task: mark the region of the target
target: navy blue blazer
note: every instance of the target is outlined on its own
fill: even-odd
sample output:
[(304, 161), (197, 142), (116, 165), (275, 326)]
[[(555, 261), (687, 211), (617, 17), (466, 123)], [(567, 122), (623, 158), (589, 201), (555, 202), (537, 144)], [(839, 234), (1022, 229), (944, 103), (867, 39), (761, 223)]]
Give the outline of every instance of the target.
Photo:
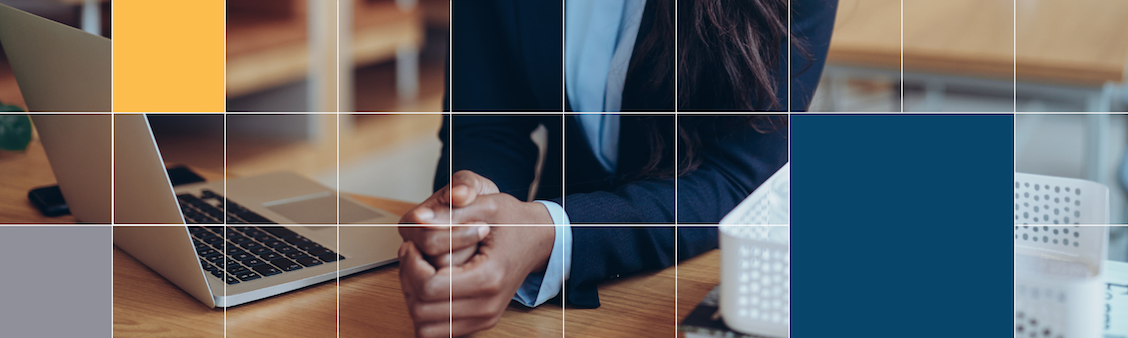
[[(791, 26), (792, 32), (801, 42), (799, 46), (791, 45), (791, 82), (790, 86), (792, 91), (791, 102), (791, 110), (801, 112), (808, 109), (822, 73), (826, 61), (837, 10), (838, 0), (791, 0), (792, 22)], [(786, 102), (786, 93), (781, 93), (779, 102)]]
[[(671, 227), (649, 227), (645, 228), (623, 227), (606, 228), (592, 227), (572, 227), (573, 237), (572, 259), (570, 277), (565, 284), (567, 299), (573, 305), (583, 308), (595, 308), (600, 306), (596, 285), (601, 282), (631, 275), (644, 271), (662, 269), (674, 264), (674, 243), (675, 229)], [(718, 247), (717, 227), (680, 227), (676, 229), (677, 243), (677, 259), (684, 260)]]
[(788, 146), (788, 119), (781, 115), (771, 115), (770, 120), (759, 123), (757, 128), (732, 129), (732, 116), (683, 115), (678, 116), (682, 125), (699, 125), (703, 127), (700, 149), (703, 157), (702, 164), (694, 171), (687, 175), (679, 177), (677, 183), (677, 219), (679, 223), (716, 223), (749, 195), (780, 168), (789, 161)]
[[(448, 62), (448, 82), (454, 89), (444, 97), (444, 109), (458, 111), (560, 111), (566, 108), (562, 93), (563, 87), (563, 10), (559, 2), (518, 0), (479, 0), (475, 1), (453, 1), (452, 6), (452, 58)], [(780, 59), (784, 61), (791, 50), (791, 70), (786, 62), (779, 62), (779, 68), (774, 72), (778, 102), (787, 102), (788, 88), (791, 88), (791, 107), (793, 111), (805, 111), (811, 102), (825, 62), (835, 18), (838, 0), (795, 0), (791, 2), (792, 33), (801, 40), (800, 46), (781, 40)], [(670, 88), (670, 97), (641, 97), (640, 87), (652, 79), (647, 76), (628, 76), (623, 95), (623, 110), (664, 111), (673, 109), (673, 69), (669, 69), (659, 82), (661, 88)], [(649, 3), (644, 13), (636, 45), (649, 33), (655, 10)], [(634, 66), (645, 71), (654, 68), (656, 52), (632, 62), (642, 62)]]
[[(524, 201), (530, 200), (529, 189), (535, 175), (535, 167), (539, 152), (528, 135), (541, 124), (547, 128), (549, 144), (535, 199), (554, 201), (562, 205), (573, 223), (638, 223), (657, 224), (674, 222), (676, 201), (677, 221), (684, 223), (716, 223), (788, 160), (787, 117), (777, 116), (772, 117), (773, 126), (766, 133), (750, 128), (723, 131), (731, 116), (681, 115), (682, 123), (704, 125), (699, 152), (703, 162), (696, 170), (677, 179), (676, 197), (674, 182), (671, 178), (639, 177), (635, 175), (648, 161), (653, 142), (662, 148), (664, 160), (659, 166), (674, 169), (673, 116), (622, 115), (620, 119), (619, 158), (615, 174), (605, 170), (595, 157), (580, 126), (573, 116), (549, 115), (455, 115), (446, 119), (439, 136), (444, 145), (434, 183), (435, 192), (449, 183), (448, 165), (455, 171), (470, 170), (494, 181), (500, 190)], [(646, 128), (670, 131), (668, 136), (658, 140), (647, 139)], [(562, 173), (561, 151), (566, 151), (567, 172)], [(453, 135), (447, 129), (453, 121)], [(450, 156), (449, 148), (453, 143), (454, 151)], [(561, 145), (561, 132), (566, 134)]]
[[(529, 187), (534, 178), (538, 151), (528, 135), (541, 124), (547, 128), (550, 142), (536, 198), (553, 200), (563, 205), (573, 223), (605, 223), (638, 222), (653, 224), (673, 222), (674, 199), (677, 199), (678, 221), (715, 223), (787, 161), (786, 118), (775, 117), (776, 129), (765, 134), (749, 128), (730, 132), (707, 130), (702, 139), (702, 164), (694, 172), (679, 178), (676, 197), (672, 179), (634, 178), (628, 174), (614, 174), (605, 170), (597, 161), (573, 116), (549, 115), (505, 115), (483, 116), (456, 115), (447, 117), (439, 135), (444, 147), (434, 185), (436, 191), (449, 183), (448, 164), (455, 171), (472, 170), (494, 181), (501, 191), (522, 200), (529, 200)], [(599, 307), (596, 286), (599, 282), (648, 270), (665, 268), (674, 263), (674, 229), (669, 227), (651, 228), (594, 228), (573, 226), (572, 269), (566, 288), (569, 302), (580, 307)], [(639, 133), (646, 126), (673, 131), (673, 117), (622, 115), (618, 169), (627, 172), (644, 162), (652, 144)], [(684, 259), (717, 247), (716, 228), (681, 227), (678, 231), (678, 257)], [(567, 151), (567, 186), (562, 189), (560, 155), (562, 148)], [(683, 116), (683, 122), (704, 123), (684, 119), (727, 121), (714, 116)], [(666, 155), (672, 156), (673, 138), (660, 139)], [(560, 146), (561, 132), (567, 132), (566, 145)], [(448, 156), (452, 144), (454, 153)]]
[(458, 111), (550, 111), (561, 112), (563, 108), (563, 10), (561, 1), (499, 0), (479, 0), (475, 1), (451, 1), (452, 15), (451, 58), (448, 63), (448, 81), (455, 89), (444, 98), (444, 107)]
[[(625, 115), (621, 117), (618, 166), (613, 174), (602, 167), (591, 150), (579, 124), (572, 116), (547, 115), (455, 115), (446, 119), (453, 125), (453, 134), (449, 140), (446, 124), (439, 136), (445, 146), (433, 186), (436, 191), (450, 182), (445, 165), (452, 165), (453, 172), (470, 170), (492, 180), (501, 191), (524, 201), (530, 200), (529, 188), (534, 178), (538, 149), (528, 135), (539, 126), (544, 125), (548, 131), (548, 148), (535, 199), (550, 200), (562, 205), (573, 223), (673, 223), (675, 199), (674, 180), (654, 178), (640, 179), (637, 175), (649, 158), (651, 141), (645, 137), (644, 127), (670, 131), (660, 142), (664, 160), (660, 165), (673, 170), (673, 144), (674, 120), (672, 115), (658, 116)], [(566, 157), (567, 173), (561, 166), (562, 155)], [(446, 150), (451, 144), (455, 150), (449, 158)], [(565, 144), (561, 144), (561, 134), (565, 132)]]

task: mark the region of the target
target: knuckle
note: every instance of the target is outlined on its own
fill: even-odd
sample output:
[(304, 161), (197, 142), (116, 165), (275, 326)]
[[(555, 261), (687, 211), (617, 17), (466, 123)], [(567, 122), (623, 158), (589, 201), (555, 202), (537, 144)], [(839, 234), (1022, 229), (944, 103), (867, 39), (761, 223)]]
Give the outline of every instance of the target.
[(484, 205), (485, 210), (490, 213), (496, 213), (499, 209), (500, 208), (499, 203), (496, 199), (490, 198), (492, 199), (486, 199)]
[(501, 276), (494, 274), (492, 274), (484, 280), (484, 281), (481, 285), (483, 291), (489, 294), (496, 294), (501, 292)]
[(429, 256), (437, 256), (443, 252), (430, 243), (426, 244), (425, 244), (421, 251), (426, 255)]
[(420, 296), (425, 300), (432, 300), (445, 299), (446, 295), (443, 288), (439, 287), (434, 283), (428, 283), (424, 286), (424, 290)]
[(429, 256), (435, 256), (447, 253), (448, 249), (437, 235), (429, 235), (424, 244), (423, 252)]
[(459, 228), (462, 231), (458, 231), (455, 235), (453, 242), (464, 245), (476, 243), (478, 239), (478, 228), (471, 226), (467, 226)]
[(449, 327), (445, 323), (438, 325), (431, 323), (432, 324), (416, 325), (417, 337), (433, 338), (448, 337), (450, 333)]
[(453, 178), (464, 179), (468, 179), (473, 177), (473, 173), (471, 171), (467, 170), (463, 169), (465, 170), (460, 170), (456, 172), (452, 175)]

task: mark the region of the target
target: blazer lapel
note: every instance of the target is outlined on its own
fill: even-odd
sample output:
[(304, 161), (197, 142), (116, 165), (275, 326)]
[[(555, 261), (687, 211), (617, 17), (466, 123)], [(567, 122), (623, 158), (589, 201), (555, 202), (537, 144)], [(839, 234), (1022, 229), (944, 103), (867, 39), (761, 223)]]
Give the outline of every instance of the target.
[[(659, 12), (657, 6), (660, 2), (652, 1), (647, 1), (635, 43), (623, 92), (621, 111), (674, 111), (674, 93), (673, 84), (674, 68), (674, 30), (667, 33), (654, 31), (654, 26)], [(649, 52), (642, 50), (643, 43), (650, 34), (668, 34), (669, 36), (659, 40), (658, 49), (653, 49)], [(667, 63), (662, 75), (655, 81), (654, 74), (659, 63)], [(668, 93), (668, 95), (654, 95), (646, 88), (655, 85), (659, 88), (657, 92)], [(659, 59), (660, 52), (664, 49), (668, 52), (669, 59)], [(669, 13), (673, 13), (672, 8)]]
[(561, 68), (563, 61), (563, 10), (558, 1), (554, 6), (550, 1), (508, 0), (514, 10), (514, 30), (517, 34), (515, 50), (520, 51), (524, 65), (524, 69), (537, 100), (544, 107), (557, 107), (549, 110), (560, 111), (564, 109), (561, 93), (563, 89), (563, 80)]

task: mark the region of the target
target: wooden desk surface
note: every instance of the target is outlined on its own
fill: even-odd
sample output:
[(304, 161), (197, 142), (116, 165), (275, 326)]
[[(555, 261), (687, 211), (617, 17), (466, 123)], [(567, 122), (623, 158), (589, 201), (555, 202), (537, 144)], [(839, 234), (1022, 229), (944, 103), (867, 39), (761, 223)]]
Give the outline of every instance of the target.
[[(209, 309), (123, 252), (114, 247), (114, 337), (184, 336), (220, 336), (225, 332), (232, 337), (283, 336), (334, 336), (339, 328), (340, 337), (411, 337), (414, 331), (399, 284), (397, 263), (342, 278), (339, 283), (329, 282), (228, 309), (225, 316), (223, 309)], [(570, 337), (661, 337), (675, 334), (676, 326), (719, 281), (719, 254), (715, 250), (679, 264), (678, 299), (675, 307), (674, 292), (674, 267), (606, 283), (600, 286), (601, 309), (563, 309), (558, 298), (532, 310), (513, 302), (493, 329), (474, 334), (473, 337), (559, 337), (564, 333)], [(383, 208), (399, 202), (384, 200)]]
[[(1009, 78), (1015, 73), (1020, 80), (1065, 82), (1083, 84), (1100, 84), (1106, 81), (1120, 82), (1125, 80), (1128, 57), (1128, 22), (1128, 2), (1116, 0), (1046, 0), (1014, 2), (1010, 0), (950, 0), (946, 1), (904, 0), (904, 65), (906, 70), (959, 74), (984, 77)], [(899, 70), (901, 53), (901, 0), (840, 0), (829, 57), (830, 62)]]
[[(210, 309), (114, 246), (113, 251), (114, 337), (190, 336), (221, 337), (225, 330), (230, 337), (285, 336), (336, 336), (338, 309), (341, 337), (407, 337), (413, 335), (413, 328), (399, 284), (397, 263), (342, 278), (339, 283), (329, 282), (228, 309)], [(718, 283), (719, 255), (714, 251), (679, 264), (678, 279), (673, 267), (605, 283), (600, 286), (601, 309), (564, 309), (558, 298), (531, 310), (513, 302), (495, 328), (472, 335), (478, 337), (560, 337), (562, 333), (575, 337), (596, 336), (666, 336), (675, 334), (676, 325)], [(40, 223), (47, 222), (74, 222), (73, 217), (43, 218), (25, 197), (31, 187), (55, 184), (54, 178), (40, 144), (34, 141), (24, 153), (0, 152), (0, 172), (12, 179), (0, 179), (0, 222)], [(349, 194), (355, 200), (398, 214), (406, 213), (413, 204), (367, 196)], [(195, 170), (208, 180), (222, 179), (222, 173), (203, 170)], [(675, 282), (679, 283), (675, 302)]]
[(711, 291), (720, 283), (720, 250), (713, 250), (680, 263), (678, 269), (678, 297), (677, 312), (678, 324), (691, 313), (704, 298)]
[(43, 148), (36, 134), (26, 150), (21, 152), (0, 151), (0, 223), (19, 223), (26, 224), (49, 223), (75, 223), (76, 219), (72, 216), (50, 217), (43, 216), (28, 199), (27, 194), (33, 188), (57, 184)]

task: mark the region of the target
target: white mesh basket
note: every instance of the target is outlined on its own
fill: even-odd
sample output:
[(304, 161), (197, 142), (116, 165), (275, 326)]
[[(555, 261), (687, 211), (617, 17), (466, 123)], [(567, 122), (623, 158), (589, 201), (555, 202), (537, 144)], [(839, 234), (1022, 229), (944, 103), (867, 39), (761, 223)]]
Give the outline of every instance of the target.
[(720, 307), (723, 320), (728, 327), (736, 331), (750, 334), (781, 337), (787, 337), (790, 320), (790, 275), (789, 226), (720, 226), (721, 279)]
[(1103, 275), (1108, 233), (1108, 228), (1103, 226), (1058, 226), (1032, 225), (1028, 226), (1015, 226), (1015, 238), (1014, 333), (1016, 337), (1047, 338), (1099, 337), (1101, 332)]
[(1098, 183), (1077, 179), (1019, 173), (1015, 173), (1014, 192), (1014, 224), (1107, 224), (1109, 217), (1109, 189)]
[(725, 216), (719, 223), (723, 224), (766, 225), (771, 224), (789, 224), (790, 214), (790, 164), (786, 163), (781, 168), (758, 187), (736, 207)]
[(1014, 197), (1014, 273), (1015, 277), (1014, 294), (1014, 337), (1048, 338), (1099, 337), (1101, 330), (1101, 295), (1108, 229), (1103, 226), (1051, 226), (1047, 224), (1107, 224), (1109, 219), (1109, 189), (1103, 185), (1085, 180), (1020, 173), (1015, 173)]

